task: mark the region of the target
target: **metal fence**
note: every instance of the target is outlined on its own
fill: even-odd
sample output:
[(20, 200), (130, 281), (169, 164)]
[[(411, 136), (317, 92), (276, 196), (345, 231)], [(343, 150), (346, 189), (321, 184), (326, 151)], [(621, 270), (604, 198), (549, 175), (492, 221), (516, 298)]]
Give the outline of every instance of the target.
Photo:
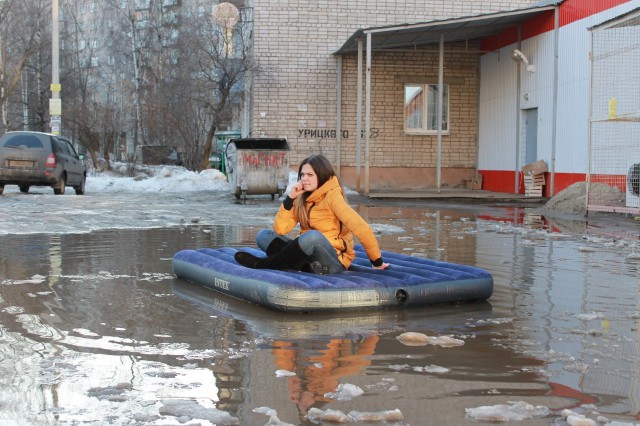
[(589, 144), (589, 165), (587, 179), (586, 204), (587, 211), (597, 211), (618, 212), (635, 214), (640, 213), (640, 9), (632, 12), (592, 28), (591, 75), (591, 102)]

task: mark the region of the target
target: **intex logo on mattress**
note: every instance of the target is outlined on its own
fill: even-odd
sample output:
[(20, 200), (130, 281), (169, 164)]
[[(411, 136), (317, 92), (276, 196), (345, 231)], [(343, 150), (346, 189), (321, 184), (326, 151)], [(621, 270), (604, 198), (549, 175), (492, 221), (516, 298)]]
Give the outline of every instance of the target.
[(229, 281), (223, 280), (216, 277), (215, 279), (214, 277), (214, 286), (228, 291), (229, 289)]

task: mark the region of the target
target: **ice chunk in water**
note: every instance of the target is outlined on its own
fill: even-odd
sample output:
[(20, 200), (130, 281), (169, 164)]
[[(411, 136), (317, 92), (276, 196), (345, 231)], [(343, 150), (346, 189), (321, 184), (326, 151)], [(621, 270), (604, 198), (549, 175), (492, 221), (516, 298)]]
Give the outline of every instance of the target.
[(536, 417), (542, 417), (547, 416), (550, 412), (548, 408), (544, 406), (534, 406), (523, 401), (519, 401), (515, 402), (511, 401), (511, 405), (501, 404), (490, 406), (484, 406), (473, 408), (469, 408), (465, 409), (467, 416), (476, 420), (497, 422), (520, 421)]
[(399, 341), (408, 346), (419, 346), (431, 344), (432, 345), (438, 345), (443, 347), (464, 346), (464, 340), (456, 339), (450, 336), (428, 336), (422, 333), (410, 332), (406, 332), (397, 337)]
[(331, 392), (324, 394), (325, 397), (341, 401), (348, 401), (354, 398), (363, 394), (364, 392), (361, 388), (355, 385), (351, 384), (340, 384), (337, 388), (336, 392)]

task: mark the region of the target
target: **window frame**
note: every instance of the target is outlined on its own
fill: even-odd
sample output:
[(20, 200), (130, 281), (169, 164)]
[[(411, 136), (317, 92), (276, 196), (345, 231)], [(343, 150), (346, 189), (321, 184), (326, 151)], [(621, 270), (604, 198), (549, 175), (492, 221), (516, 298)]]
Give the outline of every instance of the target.
[[(433, 129), (429, 128), (429, 117), (430, 115), (428, 99), (429, 99), (430, 87), (438, 87), (438, 83), (405, 83), (403, 86), (403, 130), (405, 134), (414, 135), (437, 135), (438, 131), (437, 126)], [(422, 127), (408, 127), (408, 120), (406, 99), (407, 93), (407, 87), (419, 87), (422, 89), (419, 95), (423, 106), (421, 115)], [(443, 124), (442, 135), (450, 135), (450, 84), (443, 84), (444, 92), (443, 105), (445, 109), (443, 116)]]

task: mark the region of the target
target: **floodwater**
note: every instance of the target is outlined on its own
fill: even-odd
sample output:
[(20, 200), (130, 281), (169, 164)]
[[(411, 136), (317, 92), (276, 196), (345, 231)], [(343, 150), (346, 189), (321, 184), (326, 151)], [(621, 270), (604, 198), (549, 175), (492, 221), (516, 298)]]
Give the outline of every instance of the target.
[[(4, 425), (92, 424), (96, 425), (215, 424), (278, 425), (331, 424), (330, 417), (361, 425), (365, 416), (383, 418), (377, 424), (416, 425), (493, 424), (492, 419), (522, 425), (571, 424), (582, 416), (599, 424), (640, 422), (640, 299), (639, 284), (640, 246), (637, 240), (565, 232), (523, 209), (481, 206), (435, 207), (425, 203), (372, 203), (357, 209), (372, 225), (384, 250), (482, 267), (494, 274), (494, 296), (487, 302), (394, 311), (368, 311), (346, 314), (307, 315), (279, 313), (229, 298), (174, 277), (171, 266), (172, 255), (185, 248), (253, 245), (256, 232), (268, 225), (279, 203), (260, 198), (243, 204), (230, 197), (213, 194), (142, 197), (136, 194), (71, 196), (8, 194), (0, 197), (0, 423)], [(464, 343), (456, 346), (412, 345), (397, 338), (407, 331), (437, 337), (450, 336)]]

